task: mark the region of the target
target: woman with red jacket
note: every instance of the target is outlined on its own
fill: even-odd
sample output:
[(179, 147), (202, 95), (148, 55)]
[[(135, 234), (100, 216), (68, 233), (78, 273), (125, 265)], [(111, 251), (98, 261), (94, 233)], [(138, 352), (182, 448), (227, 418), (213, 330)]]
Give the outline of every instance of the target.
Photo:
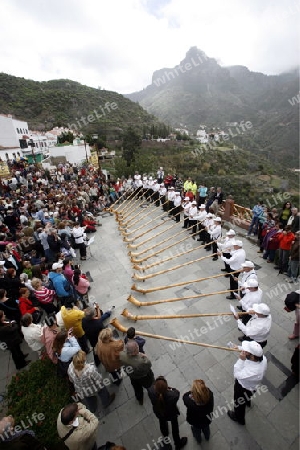
[(30, 292), (25, 286), (24, 288), (20, 288), (20, 297), (18, 300), (19, 309), (21, 314), (21, 316), (23, 316), (28, 313), (32, 315), (33, 321), (35, 324), (39, 322), (41, 318), (41, 314), (39, 308), (34, 306), (32, 302), (29, 298)]
[(83, 219), (82, 226), (86, 226), (85, 232), (88, 233), (96, 232), (97, 231), (95, 227), (95, 225), (97, 225), (96, 221), (95, 221), (91, 219), (87, 216), (84, 216)]
[(280, 233), (278, 237), (279, 241), (279, 262), (278, 266), (273, 267), (280, 272), (278, 273), (283, 273), (287, 272), (290, 253), (291, 247), (295, 237), (294, 233), (292, 233), (291, 228), (290, 226), (286, 226), (284, 230)]

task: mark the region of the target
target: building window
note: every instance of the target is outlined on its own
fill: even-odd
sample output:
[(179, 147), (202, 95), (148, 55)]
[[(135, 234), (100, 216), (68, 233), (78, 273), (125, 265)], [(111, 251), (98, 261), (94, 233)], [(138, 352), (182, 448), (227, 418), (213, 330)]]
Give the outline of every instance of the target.
[(20, 148), (23, 149), (28, 148), (27, 141), (25, 139), (21, 139), (19, 140)]

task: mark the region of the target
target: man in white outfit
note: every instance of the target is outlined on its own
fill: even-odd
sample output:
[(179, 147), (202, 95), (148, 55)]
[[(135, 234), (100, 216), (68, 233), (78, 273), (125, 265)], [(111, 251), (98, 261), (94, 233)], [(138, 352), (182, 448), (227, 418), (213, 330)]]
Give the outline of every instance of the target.
[(245, 334), (237, 339), (241, 342), (245, 340), (258, 342), (263, 349), (267, 343), (267, 338), (270, 332), (271, 327), (272, 323), (272, 318), (270, 312), (270, 308), (264, 303), (257, 303), (252, 306), (252, 308), (247, 310), (248, 314), (252, 316), (245, 326), (237, 314), (234, 316), (237, 321), (238, 328)]
[(234, 410), (227, 411), (227, 414), (231, 420), (238, 422), (241, 425), (245, 425), (245, 415), (246, 405), (250, 406), (250, 400), (253, 394), (262, 380), (267, 368), (267, 360), (263, 353), (263, 349), (257, 342), (253, 341), (252, 342), (244, 341), (241, 347), (241, 352), (238, 360), (234, 366), (234, 376), (235, 380), (234, 391)]

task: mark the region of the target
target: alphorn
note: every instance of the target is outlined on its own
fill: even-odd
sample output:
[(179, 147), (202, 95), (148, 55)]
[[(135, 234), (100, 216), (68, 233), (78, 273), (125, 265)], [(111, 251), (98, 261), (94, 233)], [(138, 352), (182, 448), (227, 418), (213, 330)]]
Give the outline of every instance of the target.
[[(219, 313), (204, 313), (173, 315), (135, 315), (131, 314), (126, 308), (122, 311), (121, 315), (129, 319), (134, 321), (143, 320), (169, 319), (195, 318), (204, 317), (227, 316), (233, 316), (235, 315), (231, 312)], [(249, 313), (245, 312), (237, 312), (236, 314), (240, 316), (246, 315)]]
[[(126, 210), (124, 214), (121, 214), (121, 216), (118, 221), (120, 222), (125, 220), (127, 217), (131, 215), (133, 211), (134, 211), (139, 207), (145, 203), (143, 201), (142, 203), (136, 202), (139, 194), (139, 190), (132, 198), (129, 203), (130, 205), (131, 206), (127, 205)], [(120, 212), (123, 213), (125, 209), (125, 208)]]
[(133, 267), (133, 269), (143, 271), (144, 273), (144, 271), (157, 265), (159, 265), (174, 259), (179, 257), (190, 253), (203, 247), (203, 245), (200, 245), (200, 246), (192, 248), (192, 249), (182, 252), (174, 256), (173, 255), (169, 257), (163, 259), (159, 261), (154, 262), (145, 266), (140, 266), (135, 264)]
[[(138, 218), (132, 222), (133, 223), (129, 226), (131, 227), (140, 221), (140, 217), (136, 217)], [(128, 225), (126, 225), (122, 228), (123, 227), (119, 226), (120, 231), (123, 231), (125, 234), (125, 231), (128, 227)], [(161, 214), (160, 216), (155, 217), (150, 220), (152, 221), (156, 219), (159, 217), (161, 217)], [(132, 217), (134, 218), (139, 215), (139, 212)], [(163, 206), (168, 202), (166, 202), (161, 205)], [(162, 215), (167, 213), (166, 212), (166, 211), (162, 214)], [(130, 234), (133, 232), (128, 232), (128, 234)]]
[(159, 232), (152, 236), (151, 236), (138, 244), (132, 245), (134, 244), (128, 244), (128, 248), (137, 248), (162, 234), (174, 227), (177, 224), (172, 224), (171, 226)]
[[(115, 201), (117, 202), (114, 202), (112, 206), (107, 209), (111, 211), (112, 212), (114, 212), (119, 208), (113, 209), (113, 206), (116, 206), (122, 199), (126, 194), (128, 192), (124, 191), (122, 195)], [(119, 204), (118, 208), (120, 206)]]
[[(126, 198), (124, 202), (119, 205), (117, 209), (112, 212), (114, 212), (119, 214), (122, 212), (118, 210), (123, 206), (125, 209), (125, 205), (126, 207), (125, 201), (127, 204), (128, 202), (127, 207), (131, 202), (138, 194), (139, 193), (134, 191), (129, 194), (128, 198)], [(127, 193), (125, 190), (124, 195)], [(123, 209), (122, 210), (123, 212)]]
[[(132, 285), (131, 290), (145, 294), (161, 290), (165, 290), (171, 288), (185, 285), (203, 281), (220, 277), (225, 276), (224, 274), (219, 274), (208, 277), (205, 277), (194, 280), (186, 281), (168, 285), (145, 289), (141, 289), (136, 287), (135, 284)], [(227, 274), (232, 275), (240, 272), (240, 270), (235, 270), (237, 271), (230, 272)]]
[(138, 307), (149, 306), (151, 306), (163, 303), (170, 303), (174, 302), (187, 300), (199, 298), (206, 297), (214, 295), (223, 294), (234, 292), (236, 292), (236, 290), (221, 290), (223, 291), (218, 291), (210, 293), (205, 293), (194, 295), (183, 297), (177, 297), (163, 300), (159, 300), (147, 302), (141, 302), (135, 298), (131, 295), (127, 298), (127, 301), (133, 304)]
[(140, 276), (136, 273), (131, 277), (136, 280), (142, 281), (173, 271), (189, 265), (217, 255), (217, 253), (213, 253), (213, 254), (198, 258), (198, 259), (193, 260), (185, 262), (185, 263), (174, 266), (174, 267), (159, 271), (152, 274), (151, 274)]
[[(136, 334), (139, 335), (152, 338), (182, 343), (187, 344), (210, 348), (214, 348), (222, 350), (240, 352), (240, 350), (235, 348), (226, 347), (209, 344), (190, 341), (181, 339), (166, 337), (167, 336), (156, 335), (144, 332), (138, 331), (136, 331)], [(119, 331), (123, 333), (127, 333), (127, 328), (120, 324), (118, 320), (115, 318), (109, 323), (112, 325)]]
[[(122, 204), (122, 203), (115, 209), (114, 210), (113, 206), (116, 206), (120, 201), (127, 193), (125, 190), (121, 197), (118, 198), (116, 202), (111, 205), (108, 209), (112, 212), (116, 212), (118, 209)], [(129, 197), (133, 194), (134, 190), (132, 193), (130, 193)], [(126, 201), (126, 196), (125, 199)]]
[[(119, 225), (119, 229), (121, 232), (126, 230), (129, 226), (133, 226), (134, 224), (138, 222), (143, 218), (150, 214), (153, 210), (152, 208), (145, 210), (147, 211), (146, 215), (145, 213), (142, 214), (140, 208), (142, 208), (143, 213), (146, 208), (142, 206), (147, 204), (146, 203), (145, 201), (141, 203), (139, 203), (131, 209), (129, 213), (125, 216), (118, 220)], [(135, 214), (130, 217), (129, 217), (135, 210), (139, 210)], [(124, 222), (124, 219), (128, 219), (126, 220)], [(129, 224), (132, 222), (132, 224), (130, 225)]]
[[(172, 220), (171, 216), (169, 219), (168, 217), (165, 221), (161, 222), (160, 222), (151, 228), (150, 228), (146, 230), (142, 233), (138, 235), (133, 237), (134, 238), (128, 239), (127, 237), (123, 237), (123, 239), (124, 241), (129, 243), (132, 242), (141, 237), (149, 232), (153, 231), (155, 229), (164, 224), (168, 221)], [(154, 220), (155, 219), (151, 219), (151, 220), (140, 226), (137, 230), (146, 226)], [(161, 217), (162, 216), (158, 216), (157, 218)], [(175, 225), (174, 223), (173, 226)]]
[(136, 253), (137, 252), (131, 252), (130, 255), (131, 256), (133, 257), (142, 255), (142, 254), (154, 249), (155, 248), (180, 235), (193, 228), (193, 226), (192, 226), (188, 228), (180, 231), (174, 235), (169, 236), (163, 240), (146, 249)]
[[(172, 247), (177, 245), (182, 242), (186, 240), (191, 236), (189, 235), (184, 238), (178, 241), (176, 241), (161, 249), (157, 251), (145, 256), (144, 258), (138, 259), (131, 258), (131, 262), (134, 263), (141, 263), (167, 250)], [(197, 247), (199, 250), (201, 247), (205, 247), (207, 245), (211, 244), (213, 241), (209, 242), (211, 243), (200, 245), (202, 246)], [(193, 233), (192, 236), (196, 234), (197, 233)]]
[[(132, 226), (136, 223), (140, 221), (141, 219), (140, 211), (138, 211), (134, 216), (129, 219), (129, 220), (125, 223), (121, 225), (125, 225), (125, 228), (127, 228), (129, 223), (131, 223), (130, 227), (131, 226)], [(146, 212), (146, 214), (143, 214), (142, 217), (143, 219), (147, 216), (151, 214), (153, 211), (152, 207), (151, 209)], [(150, 199), (154, 193), (149, 197)], [(140, 216), (136, 218), (138, 219), (135, 219), (137, 215), (138, 216)], [(144, 204), (143, 202), (142, 204)]]
[[(147, 199), (142, 198), (142, 202), (136, 205), (132, 205), (131, 209), (129, 210), (131, 211), (126, 211), (126, 213), (123, 218), (124, 219), (128, 217), (130, 215), (139, 207), (147, 203)], [(148, 197), (151, 198), (153, 194), (152, 194)], [(134, 215), (130, 220), (134, 217), (137, 215)], [(148, 188), (146, 192), (150, 189)]]
[[(137, 228), (131, 231), (127, 232), (120, 230), (123, 236), (127, 236), (126, 237), (136, 232), (145, 226), (149, 224), (154, 220), (156, 220), (166, 214), (166, 212), (163, 212), (163, 213), (151, 219), (147, 222), (146, 223), (141, 225)], [(172, 219), (172, 217), (170, 217), (166, 219), (165, 222)]]

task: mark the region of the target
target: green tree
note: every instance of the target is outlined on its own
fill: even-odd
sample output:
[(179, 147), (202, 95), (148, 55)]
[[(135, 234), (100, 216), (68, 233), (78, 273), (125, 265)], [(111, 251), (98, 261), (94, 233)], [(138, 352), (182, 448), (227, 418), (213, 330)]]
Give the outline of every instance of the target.
[(66, 142), (70, 142), (68, 143), (73, 144), (74, 136), (72, 132), (70, 131), (66, 132), (61, 133), (61, 135), (57, 137), (57, 142), (58, 144), (62, 144)]
[(135, 132), (134, 128), (129, 127), (123, 137), (123, 157), (126, 161), (128, 167), (134, 162), (136, 155), (137, 152), (141, 146), (142, 142), (142, 140), (139, 134)]

